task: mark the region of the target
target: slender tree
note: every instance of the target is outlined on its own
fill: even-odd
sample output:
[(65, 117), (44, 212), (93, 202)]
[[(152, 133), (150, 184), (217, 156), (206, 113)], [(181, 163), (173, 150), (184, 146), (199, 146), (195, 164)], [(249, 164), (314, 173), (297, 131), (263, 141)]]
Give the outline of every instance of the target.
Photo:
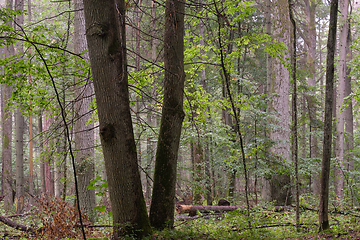
[(298, 131), (298, 127), (297, 120), (298, 122), (297, 111), (297, 79), (296, 72), (297, 74), (296, 55), (296, 32), (297, 28), (293, 13), (292, 5), (292, 1), (288, 0), (289, 4), (289, 15), (292, 26), (291, 31), (290, 52), (292, 80), (292, 139), (292, 143), (291, 141), (292, 149), (292, 160), (294, 164), (295, 174), (295, 182), (296, 204), (296, 227), (298, 232), (300, 229), (300, 219), (299, 214), (300, 216), (299, 205), (299, 183), (298, 152), (298, 137), (297, 139)]
[(329, 29), (327, 47), (326, 77), (325, 109), (324, 124), (323, 152), (322, 165), (321, 176), (320, 180), (321, 186), (320, 191), (319, 218), (319, 231), (325, 230), (329, 228), (328, 210), (329, 190), (329, 185), (330, 163), (331, 156), (332, 134), (332, 122), (334, 90), (334, 60), (336, 40), (337, 19), (338, 5), (338, 0), (331, 0), (330, 16)]
[[(9, 100), (11, 96), (12, 88), (8, 84), (3, 84), (2, 87), (2, 95), (1, 93), (2, 103), (1, 113), (2, 119), (2, 193), (4, 196), (4, 210), (9, 211), (13, 204), (13, 189), (12, 152), (12, 111), (8, 107)], [(12, 44), (5, 47), (5, 57), (11, 57), (14, 53), (14, 47)], [(13, 8), (13, 0), (6, 0), (6, 8), (11, 9)], [(5, 67), (5, 71), (7, 71), (9, 67)], [(7, 24), (11, 25), (14, 24), (10, 22)]]
[[(95, 214), (93, 210), (95, 206), (95, 190), (86, 188), (95, 177), (94, 150), (94, 122), (88, 123), (92, 116), (92, 112), (90, 108), (90, 104), (93, 100), (94, 91), (92, 82), (87, 78), (81, 78), (76, 78), (75, 81), (77, 84), (75, 88), (75, 97), (76, 97), (74, 106), (75, 120), (75, 148), (77, 152), (75, 159), (77, 166), (77, 172), (79, 184), (79, 198), (80, 206), (89, 216), (92, 221), (94, 221)], [(83, 9), (83, 0), (74, 0), (74, 6), (75, 11), (74, 20), (74, 52), (79, 54), (85, 51), (83, 57), (87, 60), (89, 59), (85, 34), (85, 21)]]
[[(15, 127), (16, 139), (15, 143), (16, 153), (16, 213), (18, 214), (22, 213), (24, 206), (24, 134), (25, 124), (24, 117), (22, 114), (20, 109), (15, 110)], [(15, 24), (15, 29), (19, 29), (18, 26), (22, 27), (24, 23), (24, 16), (25, 15), (21, 14), (17, 16)], [(15, 10), (20, 11), (24, 10), (24, 0), (15, 0)], [(21, 59), (23, 52), (23, 47), (22, 43), (18, 43), (16, 49), (17, 53)], [(18, 76), (19, 80), (24, 76)]]

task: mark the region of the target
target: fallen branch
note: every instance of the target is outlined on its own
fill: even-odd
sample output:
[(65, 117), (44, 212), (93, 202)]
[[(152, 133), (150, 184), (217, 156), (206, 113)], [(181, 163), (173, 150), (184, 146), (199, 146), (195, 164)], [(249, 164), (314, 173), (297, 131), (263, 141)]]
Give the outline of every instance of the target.
[[(234, 227), (230, 230), (235, 231), (236, 231), (240, 232), (244, 230), (254, 229), (271, 228), (276, 227), (280, 227), (291, 226), (296, 227), (296, 224), (290, 223), (278, 223), (280, 224), (276, 224), (262, 225), (251, 228), (245, 228), (239, 229), (235, 227)], [(307, 224), (303, 223), (299, 225), (302, 226), (308, 226), (310, 225), (319, 226), (315, 223), (311, 224)]]
[(15, 222), (3, 216), (0, 216), (0, 221), (7, 225), (8, 226), (9, 226), (18, 230), (30, 233), (35, 233), (34, 229), (31, 228)]
[(213, 211), (220, 212), (228, 212), (240, 209), (245, 211), (246, 207), (238, 206), (212, 206), (194, 205), (178, 205), (177, 204), (176, 209), (179, 214), (194, 212), (194, 211), (207, 212)]
[[(114, 226), (110, 225), (85, 225), (87, 224), (83, 225), (84, 227), (89, 228), (110, 228)], [(82, 226), (78, 224), (74, 226), (77, 227), (78, 227), (78, 228)]]
[(10, 215), (4, 218), (10, 218), (21, 217), (30, 215), (30, 213), (22, 213), (24, 214), (20, 214)]

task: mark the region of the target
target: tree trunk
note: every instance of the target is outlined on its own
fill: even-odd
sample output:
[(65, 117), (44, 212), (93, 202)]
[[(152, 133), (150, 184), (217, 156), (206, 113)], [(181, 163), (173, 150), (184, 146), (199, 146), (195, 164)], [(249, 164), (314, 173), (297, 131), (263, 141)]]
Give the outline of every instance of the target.
[[(33, 118), (32, 113), (31, 111), (29, 118), (29, 173), (30, 171), (29, 186), (30, 200), (29, 202), (31, 207), (34, 203), (34, 198), (31, 196), (34, 196), (35, 189), (34, 188), (33, 169)], [(31, 4), (31, 0), (28, 0), (27, 10), (28, 14), (28, 24), (31, 24), (32, 18)], [(30, 85), (32, 82), (32, 76), (30, 75), (29, 74), (28, 78)], [(31, 54), (31, 48), (28, 49), (30, 56)]]
[(291, 136), (292, 142), (291, 141), (292, 151), (292, 161), (294, 165), (295, 173), (295, 178), (296, 210), (296, 228), (299, 233), (300, 230), (300, 221), (299, 198), (299, 178), (298, 155), (298, 125), (297, 120), (298, 122), (297, 101), (297, 79), (296, 72), (297, 74), (296, 49), (296, 41), (297, 39), (296, 34), (297, 28), (294, 17), (293, 12), (292, 5), (292, 1), (288, 0), (289, 6), (289, 13), (290, 21), (292, 25), (291, 31), (290, 50), (291, 58), (290, 56), (291, 62), (292, 84), (292, 138)]
[(23, 211), (24, 205), (24, 150), (23, 152), (24, 141), (23, 136), (24, 138), (24, 131), (25, 125), (24, 118), (19, 110), (17, 110), (15, 114), (16, 128), (16, 162), (16, 213), (20, 215)]
[(336, 199), (339, 200), (343, 199), (344, 178), (343, 174), (344, 166), (345, 136), (344, 132), (345, 128), (345, 113), (344, 108), (345, 102), (345, 91), (347, 68), (347, 54), (348, 52), (347, 47), (348, 25), (347, 23), (349, 2), (348, 0), (340, 1), (340, 10), (341, 14), (340, 19), (340, 25), (339, 48), (339, 80), (337, 92), (336, 119), (336, 157), (337, 163), (335, 167), (335, 177), (334, 182)]
[[(309, 146), (310, 150), (309, 158), (317, 158), (319, 153), (318, 148), (318, 140), (315, 135), (317, 129), (316, 122), (316, 118), (317, 110), (315, 93), (316, 77), (316, 68), (315, 64), (316, 56), (316, 31), (315, 18), (316, 8), (317, 4), (315, 0), (304, 0), (306, 13), (307, 27), (306, 31), (307, 33), (305, 41), (307, 45), (308, 50), (307, 59), (307, 65), (309, 73), (308, 84), (310, 89), (310, 93), (307, 93), (306, 96), (308, 108), (308, 114), (310, 121), (309, 125), (310, 135), (310, 142)], [(316, 172), (313, 176), (313, 191), (315, 194), (319, 194), (319, 172)]]
[[(15, 121), (16, 142), (15, 146), (16, 150), (16, 213), (19, 214), (23, 212), (24, 204), (24, 145), (24, 131), (25, 125), (24, 118), (19, 109), (15, 111)], [(15, 11), (24, 11), (24, 0), (15, 0)], [(23, 14), (16, 16), (16, 22), (15, 29), (18, 30), (18, 25), (23, 27), (24, 21), (24, 15)], [(18, 43), (16, 49), (18, 54), (24, 54), (22, 43)]]
[(10, 211), (13, 204), (13, 188), (12, 184), (13, 180), (12, 165), (12, 116), (10, 109), (6, 108), (8, 102), (11, 95), (11, 87), (7, 85), (2, 85), (2, 95), (1, 93), (2, 100), (2, 131), (3, 129), (2, 136), (2, 194), (5, 196), (3, 200), (4, 202), (4, 207), (5, 211)]
[(53, 196), (54, 194), (54, 188), (53, 173), (51, 165), (52, 165), (51, 161), (53, 156), (52, 151), (53, 151), (52, 147), (52, 142), (50, 138), (51, 134), (50, 133), (50, 127), (53, 120), (51, 116), (45, 116), (44, 127), (45, 136), (44, 143), (44, 150), (45, 150), (43, 154), (44, 160), (44, 174), (45, 188), (45, 192)]
[(334, 97), (333, 93), (334, 67), (334, 59), (336, 40), (337, 17), (338, 5), (338, 0), (332, 0), (331, 2), (330, 17), (327, 50), (326, 82), (325, 110), (324, 129), (323, 151), (322, 166), (320, 182), (321, 184), (319, 214), (319, 231), (325, 230), (329, 228), (328, 210), (329, 188), (330, 160), (331, 158), (332, 130), (333, 99)]
[[(265, 89), (264, 91), (265, 95), (269, 95), (271, 87), (272, 66), (273, 60), (270, 54), (266, 52), (266, 67), (267, 71), (266, 78), (266, 84)], [(265, 12), (265, 21), (266, 33), (270, 38), (272, 35), (272, 30), (271, 32), (272, 25), (271, 21), (272, 21), (271, 15), (272, 9), (272, 5), (271, 0), (265, 0), (266, 9)], [(269, 179), (263, 178), (262, 181), (262, 186), (261, 193), (263, 200), (269, 202), (271, 201), (270, 184)], [(267, 132), (265, 132), (265, 136), (268, 136)]]
[(125, 23), (125, 16), (126, 12), (125, 1), (121, 0), (114, 1), (110, 0), (85, 0), (84, 6), (86, 33), (96, 98), (98, 108), (100, 137), (103, 151), (113, 217), (114, 238), (117, 239), (130, 234), (140, 238), (149, 234), (151, 230), (147, 214), (146, 207), (142, 191), (140, 175), (137, 162), (137, 155), (130, 110), (127, 69)]
[[(346, 165), (345, 169), (347, 170), (349, 177), (352, 176), (348, 173), (353, 170), (354, 166), (354, 157), (353, 153), (354, 145), (354, 136), (353, 132), (354, 128), (353, 123), (353, 116), (352, 97), (346, 101), (346, 105), (344, 109), (345, 115), (345, 141), (344, 158), (344, 162)], [(348, 66), (346, 67), (345, 90), (345, 99), (352, 93), (351, 86), (351, 78), (350, 74), (352, 69)], [(347, 39), (347, 48), (348, 54), (347, 52), (348, 63), (352, 58), (352, 53), (350, 48), (351, 42), (351, 38), (350, 23), (349, 23)], [(354, 201), (353, 188), (348, 185), (348, 187), (351, 192), (352, 201)], [(355, 180), (348, 178), (348, 184), (352, 185), (350, 184)]]
[[(84, 77), (85, 78), (76, 78), (75, 81), (78, 84), (75, 88), (75, 96), (76, 98), (74, 106), (75, 118), (75, 148), (77, 152), (75, 157), (79, 186), (79, 196), (80, 206), (88, 215), (91, 221), (95, 221), (95, 213), (92, 209), (96, 206), (95, 197), (95, 189), (90, 189), (86, 188), (95, 177), (94, 150), (94, 123), (88, 123), (92, 116), (90, 105), (93, 100), (94, 90), (93, 85), (89, 79)], [(81, 9), (83, 9), (83, 0), (74, 0), (74, 9), (79, 11), (75, 11), (74, 20), (74, 50), (77, 54), (84, 52), (87, 48), (84, 13)], [(86, 60), (90, 59), (89, 58), (88, 52), (85, 52), (83, 56)], [(83, 72), (81, 76), (86, 75)]]
[(164, 96), (161, 121), (159, 137), (157, 148), (154, 178), (154, 184), (151, 207), (150, 208), (150, 220), (153, 227), (160, 229), (172, 226), (174, 221), (174, 208), (177, 162), (179, 145), (183, 118), (184, 118), (183, 105), (184, 82), (185, 78), (184, 67), (184, 13), (185, 5), (182, 0), (166, 0), (165, 21), (164, 50), (164, 64), (165, 68), (164, 89)]
[[(273, 124), (277, 125), (279, 128), (270, 131), (270, 139), (276, 143), (272, 146), (271, 151), (278, 162), (272, 166), (275, 172), (280, 168), (285, 169), (290, 161), (290, 146), (288, 143), (290, 136), (289, 124), (290, 120), (289, 111), (289, 70), (282, 64), (278, 58), (273, 58), (272, 63), (269, 94), (273, 95), (272, 100), (270, 101), (268, 110), (277, 118), (273, 120)], [(274, 9), (275, 13), (274, 14), (278, 18), (273, 20), (274, 28), (273, 35), (276, 41), (284, 43), (287, 46), (289, 46), (290, 35), (289, 6), (287, 0), (279, 0), (275, 2)], [(270, 180), (270, 200), (275, 202), (276, 205), (286, 205), (291, 202), (290, 179), (290, 173), (275, 173)], [(289, 58), (288, 53), (283, 58)]]
[[(152, 172), (155, 159), (156, 143), (153, 136), (149, 136), (147, 140), (147, 152), (148, 158), (146, 172), (147, 173), (146, 180), (146, 189), (145, 198), (150, 204), (151, 198), (151, 189), (152, 191), (151, 178)], [(151, 58), (154, 65), (157, 60), (157, 53), (158, 41), (157, 37), (158, 35), (157, 31), (156, 10), (156, 2), (151, 0), (151, 17), (153, 22), (152, 26), (152, 30), (151, 47)], [(155, 113), (155, 106), (157, 95), (157, 85), (155, 81), (151, 93), (151, 97), (149, 110), (147, 114), (148, 125), (155, 129), (157, 126), (157, 118)], [(155, 73), (155, 78), (156, 80), (159, 74)]]
[[(2, 115), (2, 145), (2, 193), (5, 197), (4, 198), (4, 207), (5, 211), (10, 211), (13, 204), (13, 189), (12, 158), (12, 113), (10, 109), (6, 108), (8, 104), (9, 100), (11, 96), (12, 88), (8, 85), (4, 84), (2, 87), (2, 95), (1, 93), (2, 101)], [(14, 55), (14, 45), (9, 45), (5, 47), (5, 57), (9, 57)], [(13, 9), (12, 0), (6, 0), (6, 8)], [(10, 21), (7, 25), (13, 25)], [(5, 71), (7, 70), (5, 67)]]
[(45, 181), (45, 175), (44, 152), (43, 154), (44, 148), (44, 139), (45, 139), (43, 131), (43, 126), (42, 113), (40, 113), (38, 117), (38, 133), (40, 137), (39, 136), (39, 140), (40, 164), (39, 162), (40, 168), (40, 181), (41, 193), (45, 193), (46, 192)]

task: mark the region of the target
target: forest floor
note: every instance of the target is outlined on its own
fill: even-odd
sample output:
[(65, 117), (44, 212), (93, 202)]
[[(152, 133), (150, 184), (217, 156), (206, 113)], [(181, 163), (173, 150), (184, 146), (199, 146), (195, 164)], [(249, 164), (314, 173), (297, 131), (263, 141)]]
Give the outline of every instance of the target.
[[(360, 239), (360, 213), (359, 209), (353, 208), (344, 208), (340, 209), (333, 206), (329, 212), (330, 229), (322, 233), (318, 233), (318, 215), (316, 206), (303, 203), (300, 214), (300, 226), (297, 232), (295, 222), (295, 212), (293, 208), (282, 209), (280, 210), (270, 204), (266, 204), (252, 208), (248, 218), (244, 209), (221, 214), (215, 212), (201, 213), (199, 211), (195, 217), (190, 217), (184, 214), (176, 214), (176, 220), (173, 229), (166, 229), (162, 231), (154, 231), (154, 234), (148, 238), (149, 240), (166, 239), (191, 239), (195, 240), (206, 239), (212, 240), (221, 239), (246, 239), (251, 240), (264, 239), (269, 240), (273, 239), (304, 240), (327, 239)], [(11, 220), (28, 227), (42, 230), (35, 235), (33, 234), (29, 235), (4, 224), (0, 222), (0, 239), (82, 239), (82, 235), (78, 224), (78, 220), (72, 216), (76, 215), (72, 208), (67, 208), (68, 205), (53, 200), (44, 202), (46, 207), (39, 208), (21, 215), (14, 215)], [(103, 212), (98, 214), (97, 221), (92, 225), (96, 226), (86, 228), (86, 233), (87, 239), (95, 240), (96, 239), (100, 240), (111, 239), (111, 214)], [(0, 202), (0, 215), (6, 216), (2, 209)], [(130, 235), (127, 239), (132, 239)]]

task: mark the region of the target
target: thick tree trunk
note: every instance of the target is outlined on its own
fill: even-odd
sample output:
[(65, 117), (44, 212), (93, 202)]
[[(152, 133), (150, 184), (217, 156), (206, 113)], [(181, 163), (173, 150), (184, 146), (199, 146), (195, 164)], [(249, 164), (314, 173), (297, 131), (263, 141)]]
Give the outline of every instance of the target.
[(333, 99), (334, 97), (333, 93), (334, 69), (334, 59), (336, 40), (337, 17), (338, 5), (338, 0), (332, 0), (331, 3), (330, 15), (329, 30), (327, 48), (328, 53), (327, 54), (326, 79), (325, 111), (324, 128), (323, 153), (321, 176), (320, 182), (321, 184), (319, 214), (319, 231), (325, 230), (329, 228), (328, 210), (329, 188), (330, 160), (331, 158), (332, 130)]
[[(75, 96), (76, 98), (74, 106), (75, 118), (75, 148), (77, 152), (75, 157), (79, 186), (79, 198), (80, 206), (89, 216), (91, 221), (95, 221), (95, 213), (93, 210), (96, 204), (95, 199), (95, 189), (90, 189), (86, 188), (95, 177), (94, 152), (94, 123), (88, 123), (92, 115), (90, 104), (93, 100), (94, 91), (92, 82), (88, 79), (84, 78), (76, 78), (74, 81), (80, 85), (75, 87)], [(81, 53), (88, 49), (87, 48), (84, 12), (79, 9), (83, 9), (83, 0), (74, 0), (74, 9), (79, 11), (75, 11), (74, 20), (74, 49), (75, 53)], [(89, 58), (87, 51), (83, 56), (87, 61)]]
[(164, 96), (159, 137), (157, 148), (154, 178), (154, 184), (150, 214), (151, 225), (158, 229), (172, 226), (174, 221), (174, 207), (175, 193), (177, 162), (182, 123), (184, 117), (183, 106), (183, 96), (185, 75), (184, 70), (184, 13), (185, 5), (182, 0), (166, 0), (165, 21), (164, 50), (165, 79), (164, 77)]
[[(287, 168), (285, 167), (290, 161), (290, 147), (289, 143), (290, 135), (289, 125), (290, 121), (289, 110), (289, 70), (282, 64), (278, 58), (273, 58), (272, 64), (269, 94), (273, 95), (272, 100), (270, 101), (268, 111), (275, 115), (276, 119), (273, 120), (273, 124), (277, 125), (280, 128), (271, 130), (269, 138), (276, 143), (271, 149), (271, 150), (278, 162), (276, 166), (271, 166), (276, 172), (278, 168)], [(273, 35), (277, 42), (281, 42), (289, 47), (290, 33), (289, 8), (288, 2), (285, 0), (277, 0), (273, 8), (277, 17), (273, 22), (274, 26), (274, 30)], [(291, 202), (290, 179), (289, 173), (275, 173), (270, 180), (270, 200), (276, 202), (276, 205), (286, 205)], [(288, 53), (283, 57), (288, 59)]]
[(113, 216), (114, 236), (117, 239), (129, 234), (140, 237), (147, 235), (151, 232), (141, 185), (141, 181), (137, 161), (137, 155), (130, 111), (127, 71), (125, 21), (126, 8), (123, 0), (109, 0), (85, 0), (84, 5), (86, 33), (96, 98), (98, 109), (100, 136), (103, 150), (111, 204)]

